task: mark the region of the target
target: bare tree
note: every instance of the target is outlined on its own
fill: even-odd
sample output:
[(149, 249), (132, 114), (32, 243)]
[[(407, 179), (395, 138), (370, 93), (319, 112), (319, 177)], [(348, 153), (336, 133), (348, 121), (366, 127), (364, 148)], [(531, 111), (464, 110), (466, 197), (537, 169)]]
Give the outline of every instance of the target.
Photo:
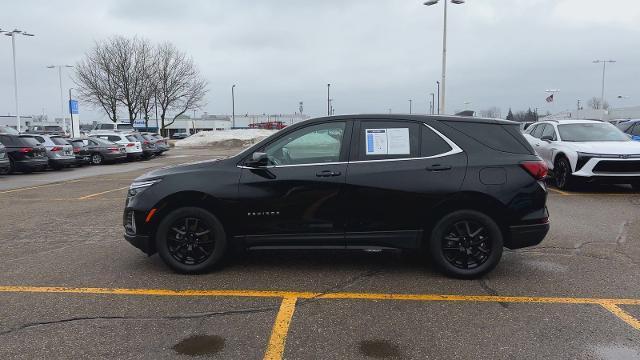
[(494, 106), (482, 111), (480, 111), (480, 115), (481, 117), (490, 118), (501, 118), (501, 109), (497, 107)]
[(595, 110), (604, 109), (606, 110), (609, 109), (609, 105), (607, 101), (602, 102), (602, 101), (603, 100), (598, 97), (592, 97), (588, 102), (588, 106)]
[[(207, 92), (207, 81), (201, 78), (199, 71), (191, 58), (188, 58), (186, 54), (180, 51), (170, 43), (164, 43), (158, 47), (156, 61), (157, 90), (156, 97), (160, 111), (161, 126), (162, 130), (174, 123), (177, 118), (190, 110), (199, 108), (204, 105), (204, 98)], [(170, 112), (173, 115), (167, 124), (167, 116)]]
[(106, 43), (96, 43), (93, 49), (91, 49), (81, 61), (76, 64), (75, 69), (76, 71), (74, 80), (77, 85), (80, 98), (95, 107), (104, 110), (109, 119), (114, 122), (117, 122), (119, 88), (116, 80), (115, 69), (115, 65), (112, 55), (104, 45)]

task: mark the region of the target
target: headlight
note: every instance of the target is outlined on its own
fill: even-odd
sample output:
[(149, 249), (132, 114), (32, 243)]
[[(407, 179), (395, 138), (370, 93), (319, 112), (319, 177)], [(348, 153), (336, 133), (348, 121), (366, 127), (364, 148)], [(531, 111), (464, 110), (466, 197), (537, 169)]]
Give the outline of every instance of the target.
[(134, 196), (142, 191), (143, 191), (153, 185), (160, 182), (162, 180), (160, 179), (153, 179), (155, 180), (136, 181), (131, 184), (128, 191), (129, 195), (130, 196)]

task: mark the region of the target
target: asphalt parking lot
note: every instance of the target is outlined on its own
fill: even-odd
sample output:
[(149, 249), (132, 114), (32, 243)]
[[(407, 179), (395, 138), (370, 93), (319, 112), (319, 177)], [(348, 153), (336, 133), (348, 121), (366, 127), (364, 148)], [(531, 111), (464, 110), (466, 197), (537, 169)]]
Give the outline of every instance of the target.
[(235, 255), (222, 270), (199, 276), (177, 275), (164, 266), (156, 255), (150, 259), (122, 239), (122, 208), (127, 187), (134, 178), (152, 168), (226, 155), (236, 150), (173, 150), (164, 157), (142, 163), (101, 166), (82, 173), (76, 170), (28, 175), (0, 176), (0, 240), (0, 358), (176, 358), (200, 355), (228, 359), (513, 359), (517, 358), (572, 359), (640, 359), (640, 195), (625, 187), (597, 187), (569, 193), (551, 188), (548, 203), (552, 224), (551, 232), (539, 247), (506, 252), (496, 270), (480, 280), (464, 281), (443, 277), (418, 256), (391, 252), (260, 252)]

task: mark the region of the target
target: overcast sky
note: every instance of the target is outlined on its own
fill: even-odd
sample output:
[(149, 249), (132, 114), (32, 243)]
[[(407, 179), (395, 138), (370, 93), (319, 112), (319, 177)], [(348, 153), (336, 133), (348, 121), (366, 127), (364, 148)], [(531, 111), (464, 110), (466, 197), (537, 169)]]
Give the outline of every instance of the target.
[[(75, 64), (95, 42), (115, 34), (144, 37), (154, 41), (169, 41), (192, 56), (209, 83), (209, 93), (204, 112), (231, 113), (231, 84), (236, 84), (236, 113), (294, 113), (300, 101), (304, 101), (306, 114), (326, 115), (326, 84), (330, 83), (337, 113), (408, 112), (408, 99), (414, 99), (414, 112), (427, 112), (429, 93), (433, 92), (441, 70), (442, 4), (426, 8), (420, 0), (239, 0), (167, 1), (161, 0), (45, 1), (22, 0), (3, 3), (0, 15), (0, 29), (18, 28), (34, 33), (35, 37), (16, 37), (21, 115), (45, 113), (53, 117), (60, 115), (58, 73), (45, 67), (51, 64)], [(466, 4), (449, 6), (447, 110), (452, 111), (468, 107), (479, 110), (498, 105), (506, 115), (507, 109), (539, 108), (540, 112), (573, 109), (578, 100), (600, 95), (601, 67), (591, 63), (597, 57), (618, 60), (607, 69), (607, 98), (613, 107), (640, 104), (640, 2), (633, 0), (467, 0)], [(2, 35), (0, 43), (0, 115), (14, 114), (11, 39)], [(81, 103), (81, 120), (95, 120), (103, 116), (97, 111), (90, 111)], [(556, 104), (545, 104), (545, 89), (560, 89)], [(64, 90), (75, 85), (65, 75)], [(630, 96), (625, 100), (615, 99), (617, 95)]]

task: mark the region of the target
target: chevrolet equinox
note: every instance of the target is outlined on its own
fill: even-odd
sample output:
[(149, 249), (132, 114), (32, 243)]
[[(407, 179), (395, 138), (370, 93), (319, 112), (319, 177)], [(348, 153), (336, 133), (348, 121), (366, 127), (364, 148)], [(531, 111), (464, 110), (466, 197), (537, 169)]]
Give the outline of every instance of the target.
[(448, 275), (461, 278), (477, 277), (491, 270), (498, 264), (504, 247), (515, 249), (539, 244), (549, 231), (545, 182), (547, 167), (520, 133), (517, 123), (502, 120), (447, 116), (382, 115), (352, 115), (311, 119), (285, 128), (233, 157), (186, 164), (154, 170), (136, 179), (129, 188), (123, 218), (125, 239), (148, 255), (158, 254), (169, 267), (181, 273), (201, 273), (219, 265), (230, 247), (240, 247), (251, 250), (268, 249), (424, 249), (438, 268)]

